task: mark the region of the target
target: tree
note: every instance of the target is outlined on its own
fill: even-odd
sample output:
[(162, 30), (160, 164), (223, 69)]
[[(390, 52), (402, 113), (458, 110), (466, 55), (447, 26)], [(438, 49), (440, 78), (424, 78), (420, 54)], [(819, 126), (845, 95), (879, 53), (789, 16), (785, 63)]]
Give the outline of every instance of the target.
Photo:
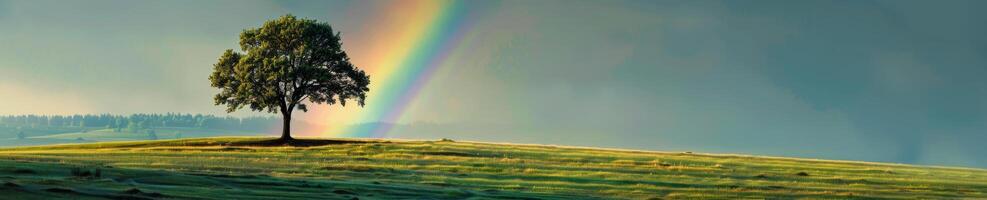
[(138, 123), (131, 119), (128, 122), (127, 130), (132, 131), (137, 131), (141, 129), (143, 127), (140, 127)]
[(25, 135), (24, 131), (18, 131), (17, 135), (16, 133), (16, 138), (20, 140), (22, 140), (26, 138), (26, 133)]
[(307, 112), (306, 103), (346, 105), (347, 100), (353, 100), (363, 107), (370, 80), (366, 73), (353, 65), (343, 50), (339, 32), (334, 32), (330, 24), (308, 19), (300, 19), (289, 14), (275, 20), (267, 21), (260, 28), (246, 29), (240, 35), (241, 53), (230, 49), (226, 50), (214, 66), (214, 70), (210, 77), (211, 85), (221, 90), (214, 98), (216, 105), (226, 104), (228, 113), (248, 106), (251, 110), (282, 114), (283, 123), (282, 140), (291, 140), (290, 131), (291, 113), (296, 109)]

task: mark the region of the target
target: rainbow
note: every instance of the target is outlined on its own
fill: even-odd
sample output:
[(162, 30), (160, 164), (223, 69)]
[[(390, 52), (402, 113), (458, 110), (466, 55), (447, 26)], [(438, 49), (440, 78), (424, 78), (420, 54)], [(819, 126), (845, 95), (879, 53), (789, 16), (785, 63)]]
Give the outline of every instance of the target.
[[(353, 63), (366, 70), (372, 79), (366, 107), (359, 109), (352, 109), (353, 105), (340, 109), (336, 107), (324, 107), (329, 110), (316, 115), (314, 123), (326, 123), (321, 130), (313, 130), (322, 136), (341, 137), (385, 137), (395, 123), (399, 121), (409, 105), (417, 98), (418, 94), (427, 84), (438, 69), (460, 45), (464, 38), (470, 31), (472, 23), (468, 22), (467, 13), (463, 1), (398, 1), (377, 5), (374, 13), (378, 13), (362, 30), (366, 35), (357, 36), (356, 42), (348, 42), (344, 32), (344, 49), (351, 45), (358, 45), (357, 49), (345, 49), (350, 53)], [(365, 124), (357, 126), (351, 126), (359, 123)]]

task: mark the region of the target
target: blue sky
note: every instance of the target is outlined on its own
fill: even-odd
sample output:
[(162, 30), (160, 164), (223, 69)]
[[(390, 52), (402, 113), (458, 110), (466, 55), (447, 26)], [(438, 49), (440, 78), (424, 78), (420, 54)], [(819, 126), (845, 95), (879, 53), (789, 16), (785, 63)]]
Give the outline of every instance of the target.
[[(488, 1), (469, 4), (479, 35), (464, 42), (471, 50), (455, 54), (459, 67), (441, 70), (402, 123), (422, 123), (479, 129), (446, 129), (427, 133), (397, 130), (396, 138), (456, 138), (511, 142), (580, 145), (641, 149), (772, 155), (927, 164), (987, 167), (987, 99), (987, 29), (984, 25), (986, 1)], [(286, 13), (327, 21), (343, 32), (345, 46), (360, 46), (346, 35), (359, 38), (367, 20), (377, 13), (354, 2), (338, 1), (0, 1), (0, 95), (5, 99), (0, 114), (46, 114), (180, 112), (222, 114), (222, 107), (213, 106), (206, 76), (223, 49), (234, 48), (239, 31)]]

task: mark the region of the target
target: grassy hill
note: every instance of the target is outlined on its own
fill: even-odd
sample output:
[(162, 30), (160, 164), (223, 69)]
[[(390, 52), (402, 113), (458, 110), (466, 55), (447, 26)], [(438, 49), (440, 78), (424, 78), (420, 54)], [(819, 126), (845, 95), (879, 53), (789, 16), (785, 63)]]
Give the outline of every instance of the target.
[(439, 141), (349, 140), (303, 140), (291, 146), (281, 146), (264, 138), (203, 138), (193, 139), (133, 142), (117, 142), (0, 149), (0, 195), (5, 198), (26, 199), (49, 198), (86, 199), (390, 199), (398, 198), (475, 199), (679, 199), (702, 198), (812, 198), (817, 199), (878, 198), (917, 198), (922, 199), (987, 198), (987, 170), (874, 163), (708, 154), (655, 152), (548, 146)]

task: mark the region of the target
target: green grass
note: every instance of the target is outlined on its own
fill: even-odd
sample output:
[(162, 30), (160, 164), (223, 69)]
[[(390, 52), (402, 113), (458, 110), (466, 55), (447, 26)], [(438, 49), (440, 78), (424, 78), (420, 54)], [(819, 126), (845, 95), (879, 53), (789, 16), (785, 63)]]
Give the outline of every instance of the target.
[[(358, 140), (306, 141), (304, 147), (272, 146), (268, 138), (248, 138), (244, 137), (80, 144), (0, 149), (0, 182), (11, 183), (0, 187), (3, 197), (32, 198), (104, 199), (108, 198), (189, 199), (390, 199), (398, 198), (479, 199), (678, 199), (790, 198), (833, 199), (864, 198), (913, 199), (987, 198), (987, 170), (873, 163), (728, 155), (632, 151), (570, 147), (437, 141)], [(101, 177), (71, 175), (71, 168), (79, 168), (83, 171), (101, 170)]]

